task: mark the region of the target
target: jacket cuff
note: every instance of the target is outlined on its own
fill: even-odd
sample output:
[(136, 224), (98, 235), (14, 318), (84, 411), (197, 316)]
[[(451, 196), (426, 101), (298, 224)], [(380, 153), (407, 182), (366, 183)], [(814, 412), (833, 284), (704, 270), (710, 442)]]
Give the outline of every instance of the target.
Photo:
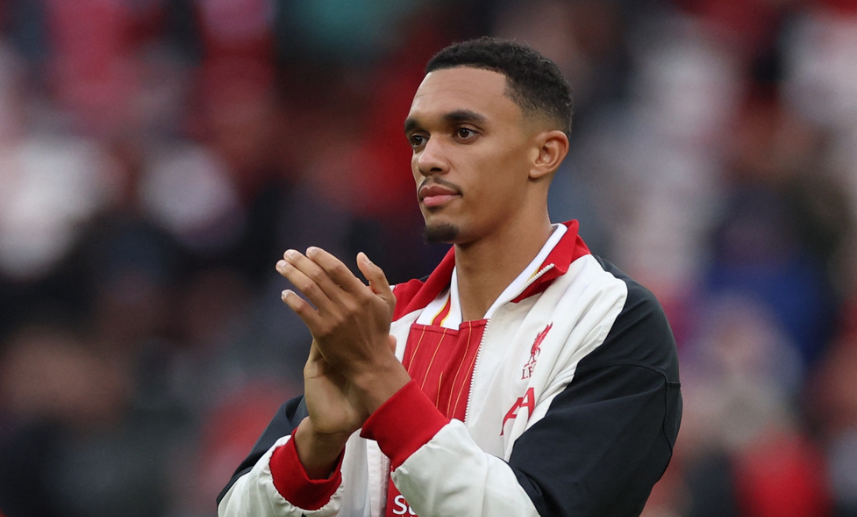
[(413, 380), (411, 380), (375, 411), (364, 423), (361, 433), (361, 437), (375, 440), (384, 454), (390, 458), (393, 471), (399, 467), (412, 454), (425, 444), (443, 427), (451, 421), (441, 413)]
[(342, 454), (333, 472), (327, 479), (314, 480), (309, 478), (298, 456), (293, 435), (286, 443), (273, 451), (269, 464), (275, 488), (286, 500), (296, 507), (306, 510), (316, 510), (326, 505), (341, 483)]

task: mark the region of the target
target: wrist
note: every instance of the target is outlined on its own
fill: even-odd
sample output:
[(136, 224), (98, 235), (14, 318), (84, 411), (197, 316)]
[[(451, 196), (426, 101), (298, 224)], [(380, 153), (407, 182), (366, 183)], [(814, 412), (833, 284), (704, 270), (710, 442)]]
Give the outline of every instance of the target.
[(449, 423), (450, 419), (444, 416), (414, 381), (410, 381), (367, 419), (361, 431), (361, 437), (375, 440), (385, 455), (390, 458), (392, 469), (396, 469), (409, 457), (421, 447), (432, 439), (439, 430)]
[(358, 393), (365, 408), (370, 415), (411, 380), (410, 376), (400, 362), (393, 356), (393, 361), (367, 370), (353, 376), (351, 381)]
[(300, 461), (309, 479), (324, 479), (330, 476), (334, 469), (349, 437), (350, 433), (320, 433), (314, 427), (311, 419), (307, 416), (293, 433), (292, 438), (295, 442), (295, 447)]

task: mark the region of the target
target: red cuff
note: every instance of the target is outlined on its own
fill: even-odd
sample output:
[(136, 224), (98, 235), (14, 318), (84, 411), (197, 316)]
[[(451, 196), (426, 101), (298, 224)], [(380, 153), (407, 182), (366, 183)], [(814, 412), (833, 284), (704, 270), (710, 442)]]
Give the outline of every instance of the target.
[(450, 422), (434, 405), (413, 380), (398, 391), (375, 411), (364, 423), (361, 433), (362, 437), (377, 441), (382, 452), (391, 459), (391, 468), (396, 469), (412, 454), (426, 443), (444, 426)]
[(294, 436), (284, 445), (274, 450), (269, 463), (272, 474), (274, 486), (285, 499), (295, 506), (305, 510), (316, 510), (328, 503), (330, 499), (341, 483), (341, 474), (342, 454), (331, 476), (327, 479), (315, 480), (309, 478), (298, 456)]

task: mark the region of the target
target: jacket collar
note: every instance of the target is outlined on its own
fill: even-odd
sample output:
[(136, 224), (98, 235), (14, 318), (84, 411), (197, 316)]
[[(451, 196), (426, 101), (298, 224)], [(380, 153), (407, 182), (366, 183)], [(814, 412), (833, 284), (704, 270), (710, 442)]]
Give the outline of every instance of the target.
[[(393, 319), (397, 319), (416, 310), (422, 309), (438, 296), (442, 291), (449, 287), (455, 263), (454, 247), (453, 245), (432, 273), (424, 280), (412, 280), (404, 284), (397, 285), (394, 291), (397, 301)], [(511, 301), (516, 303), (530, 296), (540, 293), (549, 286), (552, 281), (567, 272), (571, 263), (583, 256), (591, 253), (579, 234), (579, 223), (575, 220), (563, 223), (568, 229), (540, 266), (538, 271), (548, 270), (531, 284), (518, 296)]]

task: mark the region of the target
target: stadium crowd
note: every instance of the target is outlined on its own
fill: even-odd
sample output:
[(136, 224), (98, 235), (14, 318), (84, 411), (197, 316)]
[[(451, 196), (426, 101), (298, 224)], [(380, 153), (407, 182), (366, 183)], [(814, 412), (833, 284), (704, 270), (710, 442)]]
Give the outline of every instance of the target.
[(576, 112), (569, 157), (554, 182), (550, 199), (553, 220), (579, 219), (588, 246), (651, 288), (666, 308), (679, 344), (685, 411), (674, 459), (650, 498), (644, 517), (857, 517), (857, 0), (472, 0), (453, 2), (308, 0), (0, 0), (0, 511), (8, 517), (199, 517), (215, 515), (214, 499), (280, 403), (298, 391), (310, 334), (278, 296), (284, 285), (273, 268), (284, 249), (318, 245), (350, 261), (363, 250), (396, 282), (427, 274), (447, 250), (423, 244), (402, 123), (428, 57), (450, 42), (488, 33), (527, 42), (557, 62), (572, 83)]

